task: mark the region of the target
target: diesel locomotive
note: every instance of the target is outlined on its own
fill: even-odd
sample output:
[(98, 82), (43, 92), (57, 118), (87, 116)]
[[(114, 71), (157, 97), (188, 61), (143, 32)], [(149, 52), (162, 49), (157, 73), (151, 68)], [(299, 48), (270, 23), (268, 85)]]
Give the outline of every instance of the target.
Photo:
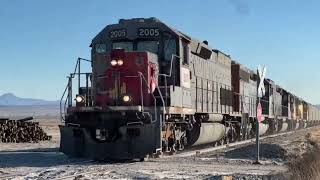
[[(61, 118), (64, 124), (60, 126), (61, 139), (60, 150), (69, 156), (99, 159), (143, 159), (146, 155), (180, 151), (187, 147), (206, 144), (218, 145), (251, 138), (255, 135), (257, 92), (258, 73), (247, 68), (220, 50), (210, 48), (207, 41), (199, 41), (169, 26), (155, 18), (136, 18), (132, 19), (120, 19), (117, 24), (108, 25), (94, 37), (91, 43), (91, 60), (79, 58), (74, 72), (70, 74), (67, 86), (61, 100)], [(320, 110), (276, 84), (271, 79), (264, 79), (266, 93), (261, 99), (263, 119), (259, 126), (260, 135), (293, 130), (317, 124), (320, 119)], [(81, 72), (82, 63), (90, 63), (92, 71), (88, 73)]]

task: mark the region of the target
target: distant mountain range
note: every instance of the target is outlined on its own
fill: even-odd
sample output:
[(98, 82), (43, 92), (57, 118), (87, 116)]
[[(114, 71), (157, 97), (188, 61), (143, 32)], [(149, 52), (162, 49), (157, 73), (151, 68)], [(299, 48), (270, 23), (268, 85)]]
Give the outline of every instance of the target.
[(59, 103), (59, 101), (49, 101), (41, 99), (24, 98), (18, 97), (11, 93), (7, 93), (0, 96), (0, 106), (31, 106), (54, 105), (58, 105)]

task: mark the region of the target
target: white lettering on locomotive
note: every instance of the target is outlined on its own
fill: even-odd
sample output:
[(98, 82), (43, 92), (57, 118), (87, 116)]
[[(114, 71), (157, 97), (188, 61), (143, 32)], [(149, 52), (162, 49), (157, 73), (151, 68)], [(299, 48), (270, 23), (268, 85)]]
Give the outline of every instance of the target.
[(138, 35), (144, 37), (156, 37), (160, 35), (159, 29), (155, 28), (140, 28), (138, 31)]
[(110, 38), (112, 39), (126, 37), (127, 34), (125, 29), (117, 29), (119, 30), (110, 31)]

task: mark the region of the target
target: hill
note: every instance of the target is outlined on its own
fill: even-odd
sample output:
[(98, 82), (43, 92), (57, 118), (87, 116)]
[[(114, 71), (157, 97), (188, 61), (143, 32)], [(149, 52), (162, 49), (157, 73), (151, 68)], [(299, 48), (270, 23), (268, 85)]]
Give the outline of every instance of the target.
[(18, 97), (11, 93), (7, 93), (0, 96), (0, 106), (31, 106), (54, 105), (58, 105), (59, 103), (59, 101), (49, 101), (41, 99), (25, 98)]

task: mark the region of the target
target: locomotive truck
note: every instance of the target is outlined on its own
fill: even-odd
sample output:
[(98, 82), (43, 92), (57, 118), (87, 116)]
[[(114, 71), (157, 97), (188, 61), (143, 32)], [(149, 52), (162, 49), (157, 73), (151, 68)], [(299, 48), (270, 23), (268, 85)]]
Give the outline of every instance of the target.
[[(67, 155), (77, 157), (86, 157), (96, 159), (143, 159), (146, 155), (180, 151), (187, 147), (205, 144), (219, 145), (239, 141), (253, 137), (255, 133), (257, 92), (257, 73), (249, 69), (218, 49), (213, 49), (209, 46), (207, 41), (199, 41), (169, 26), (155, 18), (136, 18), (132, 19), (120, 19), (117, 24), (108, 25), (94, 37), (91, 43), (91, 60), (79, 58), (74, 72), (70, 74), (66, 88), (61, 100), (61, 118), (65, 125), (60, 125), (61, 139), (60, 150)], [(260, 135), (269, 134), (303, 128), (320, 123), (320, 110), (276, 84), (271, 79), (265, 79), (264, 84), (266, 91), (265, 95), (261, 98), (263, 119), (259, 126)], [(86, 62), (91, 64), (91, 72), (83, 73), (80, 66)]]

